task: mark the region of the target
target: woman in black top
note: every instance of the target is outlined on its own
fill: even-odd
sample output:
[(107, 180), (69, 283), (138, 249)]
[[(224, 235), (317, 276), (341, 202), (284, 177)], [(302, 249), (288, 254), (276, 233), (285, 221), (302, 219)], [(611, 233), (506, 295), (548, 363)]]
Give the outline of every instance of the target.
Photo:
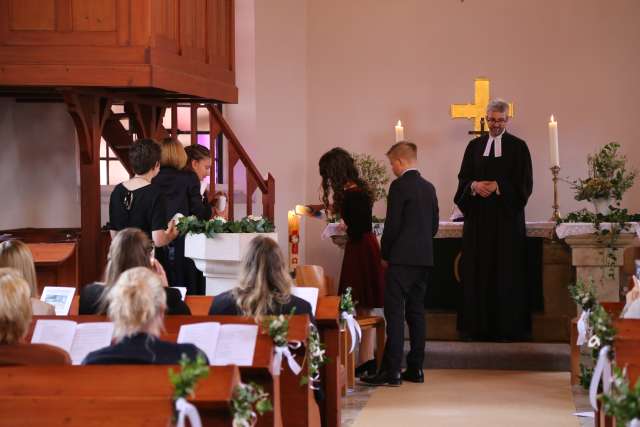
[(138, 229), (130, 228), (119, 231), (110, 245), (104, 283), (96, 283), (85, 285), (80, 294), (79, 309), (79, 314), (103, 314), (107, 312), (110, 292), (121, 274), (128, 269), (135, 267), (146, 267), (156, 272), (164, 286), (166, 296), (167, 314), (191, 314), (189, 308), (183, 301), (179, 290), (168, 287), (165, 273), (159, 262), (153, 258), (153, 245), (145, 233)]
[(129, 151), (129, 159), (135, 174), (133, 178), (118, 185), (114, 188), (110, 198), (108, 227), (111, 231), (111, 238), (115, 236), (118, 231), (130, 227), (134, 227), (143, 231), (153, 242), (156, 248), (156, 257), (162, 264), (166, 264), (166, 252), (162, 248), (178, 236), (178, 232), (173, 221), (167, 217), (166, 199), (159, 187), (151, 183), (153, 178), (158, 174), (160, 167), (160, 146), (151, 139), (141, 139), (133, 143)]
[(82, 364), (175, 364), (179, 362), (183, 354), (193, 360), (200, 354), (206, 360), (206, 356), (193, 344), (180, 344), (158, 340), (158, 338), (163, 327), (163, 319), (166, 306), (166, 295), (163, 289), (163, 284), (158, 275), (145, 267), (135, 267), (122, 273), (107, 296), (108, 310), (108, 316), (114, 324), (114, 332), (115, 344), (90, 353), (86, 357)]
[[(193, 215), (202, 220), (208, 220), (211, 216), (211, 206), (203, 200), (200, 190), (200, 181), (193, 171), (183, 170), (189, 161), (185, 149), (179, 141), (168, 138), (162, 141), (161, 148), (160, 172), (153, 180), (153, 184), (157, 186), (166, 198), (167, 214), (167, 219), (171, 218), (177, 213), (187, 216)], [(203, 275), (195, 266), (193, 260), (184, 256), (185, 236), (180, 236), (168, 245), (168, 262), (166, 267), (169, 283), (173, 286), (186, 286), (188, 294), (205, 294), (205, 280)], [(205, 150), (206, 148), (198, 146)]]
[(265, 236), (259, 235), (252, 240), (243, 261), (238, 283), (234, 289), (223, 293), (215, 297), (209, 311), (209, 315), (238, 315), (251, 316), (259, 319), (264, 316), (269, 315), (290, 314), (295, 307), (295, 314), (309, 314), (315, 324), (311, 306), (307, 301), (292, 295), (291, 290), (293, 283), (287, 271), (283, 256), (276, 242)]

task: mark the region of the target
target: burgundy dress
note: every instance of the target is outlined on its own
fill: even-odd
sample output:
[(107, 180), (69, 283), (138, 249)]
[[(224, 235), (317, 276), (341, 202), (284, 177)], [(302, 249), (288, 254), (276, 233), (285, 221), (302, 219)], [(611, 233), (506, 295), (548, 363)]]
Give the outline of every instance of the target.
[(372, 204), (369, 195), (357, 187), (345, 191), (341, 215), (347, 226), (348, 241), (346, 244), (340, 278), (339, 293), (343, 293), (347, 287), (351, 287), (354, 300), (358, 302), (358, 307), (369, 308), (383, 307), (384, 295), (384, 270), (381, 263), (380, 248), (378, 241), (372, 230)]

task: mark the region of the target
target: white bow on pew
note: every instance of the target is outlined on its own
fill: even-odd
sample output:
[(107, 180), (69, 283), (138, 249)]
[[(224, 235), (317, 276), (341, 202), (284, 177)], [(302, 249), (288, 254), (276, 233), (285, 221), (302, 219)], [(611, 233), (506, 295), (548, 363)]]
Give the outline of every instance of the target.
[(341, 319), (345, 320), (346, 324), (351, 336), (351, 347), (349, 353), (353, 352), (356, 346), (360, 341), (362, 333), (360, 326), (357, 321), (352, 314), (343, 311), (341, 315)]
[(189, 420), (191, 427), (202, 427), (202, 423), (197, 409), (194, 405), (190, 403), (184, 398), (177, 399), (175, 404), (178, 415), (178, 419), (176, 427), (185, 427), (185, 419)]
[(635, 418), (628, 423), (628, 427), (640, 427), (640, 419), (636, 418)]
[(589, 395), (591, 406), (597, 411), (597, 397), (599, 384), (602, 382), (603, 386), (603, 393), (608, 395), (611, 385), (612, 378), (611, 369), (611, 363), (608, 357), (610, 346), (605, 346), (600, 350), (598, 359), (591, 381), (589, 391)]
[(590, 314), (590, 310), (584, 310), (581, 315), (577, 323), (578, 336), (576, 343), (577, 346), (581, 346), (585, 344), (587, 335), (588, 327), (588, 322)]
[(294, 374), (297, 375), (301, 372), (302, 368), (295, 359), (293, 355), (290, 350), (291, 349), (295, 350), (301, 347), (301, 342), (297, 341), (293, 341), (283, 346), (276, 346), (274, 349), (274, 356), (272, 364), (272, 371), (273, 375), (280, 375), (283, 356), (287, 359), (288, 366)]

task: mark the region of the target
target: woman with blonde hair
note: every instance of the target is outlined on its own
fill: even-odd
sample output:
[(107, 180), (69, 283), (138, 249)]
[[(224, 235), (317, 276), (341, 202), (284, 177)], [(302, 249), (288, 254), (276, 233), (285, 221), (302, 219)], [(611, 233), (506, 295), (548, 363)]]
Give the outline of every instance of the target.
[(0, 268), (0, 365), (54, 364), (70, 364), (70, 356), (65, 352), (55, 347), (43, 344), (31, 344), (23, 342), (32, 321), (31, 293), (29, 284), (25, 280), (20, 272), (12, 268)]
[(165, 288), (159, 275), (145, 267), (136, 267), (125, 271), (121, 274), (106, 297), (108, 305), (108, 316), (114, 324), (114, 336), (116, 343), (112, 345), (90, 353), (86, 357), (82, 364), (175, 364), (179, 362), (183, 354), (193, 360), (199, 355), (206, 357), (194, 344), (179, 344), (160, 340), (159, 336), (163, 328), (163, 320), (166, 307), (166, 297)]
[(291, 290), (294, 285), (287, 271), (282, 253), (276, 242), (268, 237), (259, 235), (250, 242), (248, 250), (244, 258), (238, 283), (234, 289), (216, 296), (209, 310), (209, 315), (241, 315), (259, 318), (268, 315), (289, 314), (295, 308), (295, 314), (308, 314), (312, 316), (312, 308), (308, 302), (292, 294)]
[(32, 311), (33, 315), (55, 315), (55, 307), (39, 300), (38, 290), (35, 267), (31, 251), (25, 243), (17, 240), (10, 240), (0, 243), (0, 267), (7, 267), (16, 269), (22, 276), (29, 286), (31, 298)]
[[(153, 180), (154, 185), (158, 186), (165, 197), (167, 202), (167, 221), (179, 213), (185, 216), (195, 216), (199, 219), (204, 220), (211, 218), (212, 208), (200, 193), (200, 177), (206, 166), (210, 167), (210, 160), (201, 159), (196, 162), (190, 160), (185, 147), (178, 140), (167, 138), (162, 141), (161, 148), (160, 172)], [(184, 256), (185, 236), (180, 236), (171, 243), (168, 247), (167, 261), (165, 265), (169, 283), (173, 286), (183, 286), (187, 288), (188, 294), (205, 294), (205, 280), (203, 275), (195, 266), (193, 260)], [(207, 148), (197, 145), (202, 148), (189, 148), (190, 153), (196, 152), (200, 153)], [(196, 166), (197, 172), (187, 168)]]
[(166, 295), (168, 314), (191, 314), (187, 305), (183, 302), (179, 290), (168, 287), (165, 273), (161, 265), (153, 256), (154, 246), (148, 236), (141, 230), (134, 228), (126, 228), (118, 233), (110, 244), (104, 282), (89, 284), (84, 287), (80, 295), (79, 314), (102, 314), (106, 313), (110, 300), (108, 296), (122, 272), (134, 267), (145, 267), (155, 271), (163, 285)]

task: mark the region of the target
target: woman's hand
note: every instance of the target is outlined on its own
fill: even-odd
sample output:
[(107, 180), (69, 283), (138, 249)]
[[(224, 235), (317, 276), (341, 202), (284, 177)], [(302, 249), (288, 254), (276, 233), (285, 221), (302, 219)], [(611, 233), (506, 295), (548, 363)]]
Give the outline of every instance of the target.
[(153, 271), (160, 276), (161, 281), (164, 287), (168, 287), (168, 282), (166, 274), (161, 264), (155, 258), (151, 258), (151, 270)]

